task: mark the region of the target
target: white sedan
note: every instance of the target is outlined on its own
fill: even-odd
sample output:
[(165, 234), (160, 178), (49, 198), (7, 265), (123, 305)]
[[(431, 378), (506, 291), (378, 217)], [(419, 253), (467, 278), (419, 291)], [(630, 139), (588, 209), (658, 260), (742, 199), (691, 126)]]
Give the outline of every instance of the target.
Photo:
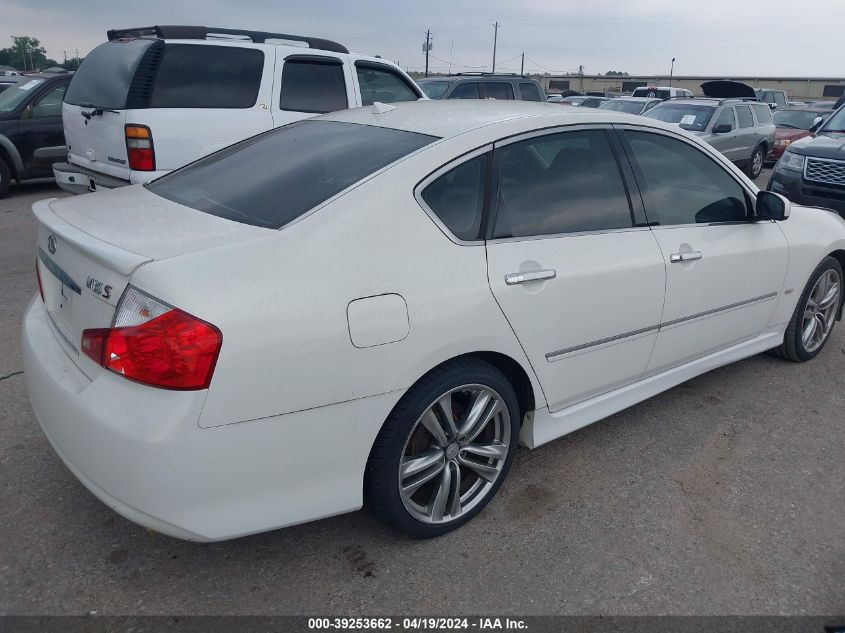
[(506, 477), (518, 444), (534, 448), (719, 366), (771, 349), (793, 362), (809, 360), (821, 351), (842, 311), (845, 220), (826, 210), (793, 206), (775, 193), (762, 192), (716, 150), (672, 125), (609, 111), (517, 102), (434, 101), (371, 107), (335, 113), (267, 132), (195, 162), (151, 184), (35, 204), (39, 288), (22, 323), (25, 373), (34, 412), (57, 453), (89, 490), (121, 514), (156, 531), (199, 542), (226, 539), (356, 510), (366, 501), (380, 517), (413, 536), (436, 536), (459, 526), (484, 509)]

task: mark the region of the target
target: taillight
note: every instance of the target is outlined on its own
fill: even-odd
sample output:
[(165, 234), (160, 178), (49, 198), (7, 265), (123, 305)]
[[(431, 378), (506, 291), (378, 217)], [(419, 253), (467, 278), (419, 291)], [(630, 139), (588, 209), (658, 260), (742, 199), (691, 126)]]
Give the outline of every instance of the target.
[(40, 273), (40, 269), (37, 258), (35, 264), (36, 273), (39, 293), (41, 297), (42, 301), (45, 301), (45, 297), (41, 278)]
[(129, 379), (155, 387), (182, 390), (204, 389), (209, 386), (222, 342), (222, 334), (218, 328), (187, 313), (162, 303), (130, 286), (120, 299), (113, 328), (89, 329), (83, 332), (81, 345), (82, 351), (100, 365)]
[(141, 171), (155, 171), (155, 156), (152, 135), (150, 130), (147, 126), (137, 125), (125, 125), (125, 137), (128, 162), (130, 169)]

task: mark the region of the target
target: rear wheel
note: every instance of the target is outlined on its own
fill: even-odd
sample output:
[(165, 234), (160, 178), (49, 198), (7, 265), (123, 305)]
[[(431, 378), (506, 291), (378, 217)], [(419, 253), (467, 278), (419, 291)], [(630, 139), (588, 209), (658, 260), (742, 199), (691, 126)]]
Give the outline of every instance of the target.
[(517, 447), (520, 415), (517, 397), (511, 384), (501, 372), (481, 359), (461, 359), (447, 364), (431, 372), (415, 384), (398, 403), (380, 431), (370, 455), (365, 478), (365, 491), (368, 502), (383, 521), (412, 536), (423, 538), (437, 536), (459, 527), (480, 512), (495, 494), (509, 470)]
[(4, 197), (8, 191), (11, 183), (11, 170), (8, 164), (1, 156), (0, 158), (0, 198)]
[(747, 171), (748, 176), (754, 181), (762, 172), (765, 155), (762, 146), (757, 146), (752, 155)]
[(843, 272), (840, 263), (834, 257), (826, 257), (813, 272), (800, 298), (788, 327), (782, 344), (776, 351), (777, 355), (795, 362), (802, 362), (814, 358), (823, 348), (829, 339), (834, 327), (842, 301)]

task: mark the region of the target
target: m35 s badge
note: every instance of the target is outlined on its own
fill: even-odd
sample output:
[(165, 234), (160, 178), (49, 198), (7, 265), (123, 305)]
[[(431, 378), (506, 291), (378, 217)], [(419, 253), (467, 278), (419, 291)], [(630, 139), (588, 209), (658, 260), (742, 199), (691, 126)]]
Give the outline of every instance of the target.
[(88, 276), (86, 282), (86, 287), (94, 293), (105, 299), (109, 299), (111, 296), (113, 286), (107, 285), (93, 277)]

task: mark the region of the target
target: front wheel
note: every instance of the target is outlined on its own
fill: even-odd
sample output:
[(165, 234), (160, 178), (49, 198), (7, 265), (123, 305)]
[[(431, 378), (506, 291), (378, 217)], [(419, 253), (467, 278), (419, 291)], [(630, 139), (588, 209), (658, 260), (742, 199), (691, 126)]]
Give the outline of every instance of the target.
[(826, 257), (813, 272), (800, 298), (786, 332), (783, 344), (775, 351), (782, 357), (795, 362), (802, 362), (814, 358), (822, 349), (829, 339), (832, 332), (841, 306), (842, 298), (843, 270), (838, 260), (832, 257)]
[(748, 175), (753, 181), (761, 174), (765, 157), (763, 147), (758, 146), (752, 155), (748, 168)]
[(450, 362), (430, 372), (409, 389), (388, 417), (373, 446), (365, 475), (365, 492), (367, 500), (379, 517), (392, 526), (412, 536), (422, 538), (437, 536), (452, 530), (467, 522), (484, 508), (499, 488), (512, 463), (518, 440), (520, 410), (513, 386), (499, 370), (481, 359), (468, 358)]

